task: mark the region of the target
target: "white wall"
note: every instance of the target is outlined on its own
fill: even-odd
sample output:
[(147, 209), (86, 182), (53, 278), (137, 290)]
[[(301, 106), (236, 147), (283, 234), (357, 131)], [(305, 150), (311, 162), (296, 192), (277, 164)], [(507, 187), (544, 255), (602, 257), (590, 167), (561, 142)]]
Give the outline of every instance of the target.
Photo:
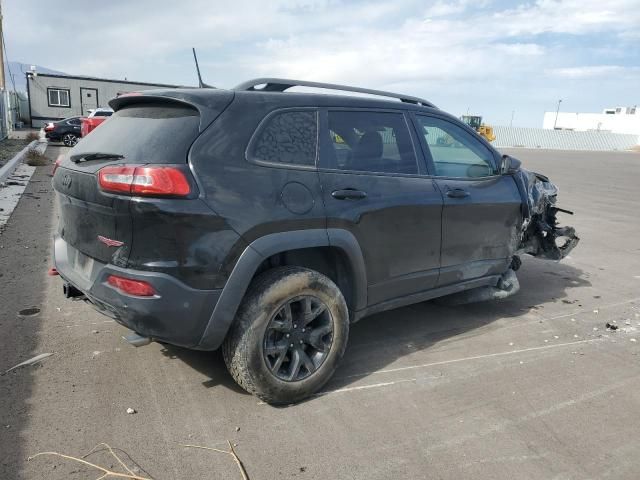
[[(559, 112), (556, 125), (556, 128), (567, 129), (572, 129), (577, 131), (598, 130), (610, 131), (615, 133), (640, 135), (640, 114), (629, 115), (625, 114), (580, 113), (566, 112)], [(545, 112), (544, 116), (543, 125), (543, 129), (553, 129), (556, 116), (556, 112)]]

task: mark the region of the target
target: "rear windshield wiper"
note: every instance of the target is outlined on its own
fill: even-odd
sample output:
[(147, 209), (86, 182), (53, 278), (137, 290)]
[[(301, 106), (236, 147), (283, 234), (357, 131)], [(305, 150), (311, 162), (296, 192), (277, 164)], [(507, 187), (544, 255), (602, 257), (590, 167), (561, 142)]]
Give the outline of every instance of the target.
[(125, 158), (124, 155), (113, 153), (93, 152), (95, 153), (88, 153), (72, 155), (70, 159), (73, 163), (78, 163), (86, 161), (98, 160), (113, 159), (121, 159)]

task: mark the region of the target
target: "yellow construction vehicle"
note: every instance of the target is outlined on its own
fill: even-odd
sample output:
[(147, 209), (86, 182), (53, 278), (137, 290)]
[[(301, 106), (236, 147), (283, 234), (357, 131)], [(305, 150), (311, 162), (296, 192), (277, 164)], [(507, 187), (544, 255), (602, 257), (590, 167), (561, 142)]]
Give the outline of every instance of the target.
[(480, 135), (490, 142), (494, 141), (496, 137), (493, 132), (493, 128), (490, 126), (482, 123), (482, 117), (480, 116), (463, 115), (460, 119), (466, 124), (475, 130)]

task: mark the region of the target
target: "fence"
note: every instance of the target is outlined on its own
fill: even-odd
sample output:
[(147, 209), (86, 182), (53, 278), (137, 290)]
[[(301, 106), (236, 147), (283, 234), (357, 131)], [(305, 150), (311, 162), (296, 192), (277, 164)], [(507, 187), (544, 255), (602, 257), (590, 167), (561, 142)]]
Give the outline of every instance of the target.
[(640, 144), (640, 136), (632, 134), (619, 134), (602, 131), (582, 131), (554, 130), (534, 128), (495, 126), (493, 131), (497, 139), (492, 143), (498, 147), (518, 147), (569, 150), (583, 150), (600, 151), (627, 150)]

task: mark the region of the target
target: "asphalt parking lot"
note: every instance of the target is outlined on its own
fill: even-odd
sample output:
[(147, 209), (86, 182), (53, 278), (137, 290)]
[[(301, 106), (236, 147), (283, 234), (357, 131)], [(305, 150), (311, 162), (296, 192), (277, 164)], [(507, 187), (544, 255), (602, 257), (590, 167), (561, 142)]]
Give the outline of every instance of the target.
[[(450, 307), (428, 302), (372, 316), (352, 327), (347, 353), (338, 372), (322, 393), (294, 407), (273, 408), (242, 392), (227, 374), (220, 353), (194, 352), (155, 343), (135, 350), (119, 338), (127, 331), (81, 302), (64, 300), (58, 277), (48, 277), (50, 239), (55, 222), (48, 167), (39, 167), (0, 239), (0, 336), (2, 340), (0, 371), (41, 353), (54, 353), (39, 365), (17, 369), (0, 377), (0, 479), (96, 479), (101, 473), (55, 457), (26, 458), (49, 450), (81, 457), (101, 441), (123, 450), (138, 466), (138, 475), (158, 479), (242, 478), (232, 458), (222, 453), (184, 448), (179, 444), (194, 444), (221, 449), (231, 440), (251, 479), (420, 479), (637, 479), (640, 474), (640, 213), (640, 154), (512, 150), (526, 167), (547, 174), (560, 188), (560, 206), (575, 211), (575, 217), (561, 215), (561, 220), (575, 227), (582, 242), (563, 263), (526, 259), (518, 274), (522, 292), (502, 302)], [(108, 467), (118, 466), (102, 452), (89, 458)], [(35, 316), (17, 314), (30, 306), (41, 310)], [(49, 146), (48, 154), (54, 159), (61, 149)], [(616, 323), (618, 331), (607, 331), (605, 323)]]

